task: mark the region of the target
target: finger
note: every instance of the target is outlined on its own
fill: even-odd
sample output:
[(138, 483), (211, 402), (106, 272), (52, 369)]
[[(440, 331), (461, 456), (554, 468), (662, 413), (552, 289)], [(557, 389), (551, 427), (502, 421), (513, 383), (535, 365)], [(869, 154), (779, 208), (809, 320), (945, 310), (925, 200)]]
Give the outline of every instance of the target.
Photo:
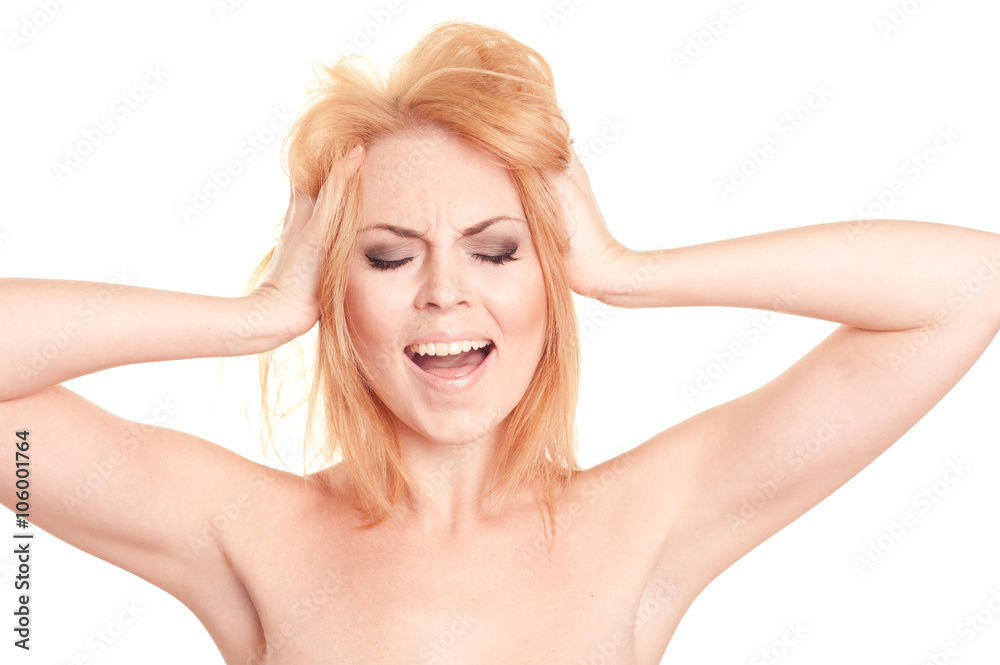
[(363, 145), (357, 145), (352, 150), (349, 155), (335, 163), (331, 168), (317, 196), (314, 207), (315, 213), (325, 209), (331, 200), (339, 197), (343, 192), (344, 187), (356, 173), (362, 164), (365, 151)]
[(550, 118), (552, 126), (562, 135), (568, 140), (571, 141), (568, 121), (561, 115), (555, 115)]
[(335, 191), (340, 189), (339, 184), (348, 181), (356, 172), (362, 161), (359, 157), (363, 154), (363, 147), (359, 145), (354, 148), (348, 157), (334, 164), (323, 183), (318, 193), (315, 197), (291, 184), (289, 202), (282, 224), (282, 232), (301, 232), (306, 227), (316, 214), (326, 203), (330, 196), (335, 196)]
[[(365, 153), (364, 146), (359, 144), (354, 147), (348, 155), (334, 164), (330, 171), (326, 180), (321, 188), (321, 196), (325, 190), (336, 189), (345, 184), (352, 178), (360, 167), (363, 161)], [(332, 184), (332, 188), (327, 186)]]
[(313, 210), (316, 200), (304, 191), (296, 188), (292, 188), (288, 209), (285, 216), (283, 227), (286, 229), (300, 229), (305, 225), (312, 216)]
[(302, 197), (308, 197), (308, 194), (303, 190), (298, 188), (293, 180), (290, 179), (289, 184), (289, 197), (287, 209), (289, 215), (295, 205), (296, 199), (300, 199), (300, 206)]
[[(579, 155), (574, 147), (571, 144), (570, 148), (569, 167), (571, 169), (583, 169), (582, 163), (580, 161)], [(571, 138), (571, 143), (573, 142)]]

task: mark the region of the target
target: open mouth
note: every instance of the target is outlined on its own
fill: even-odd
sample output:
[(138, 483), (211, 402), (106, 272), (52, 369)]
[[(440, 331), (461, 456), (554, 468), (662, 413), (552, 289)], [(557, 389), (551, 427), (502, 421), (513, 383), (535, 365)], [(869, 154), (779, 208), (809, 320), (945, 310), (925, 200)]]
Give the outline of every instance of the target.
[(446, 379), (462, 378), (477, 369), (494, 349), (494, 343), (490, 340), (467, 341), (461, 342), (411, 345), (405, 348), (404, 352), (421, 370), (435, 376)]

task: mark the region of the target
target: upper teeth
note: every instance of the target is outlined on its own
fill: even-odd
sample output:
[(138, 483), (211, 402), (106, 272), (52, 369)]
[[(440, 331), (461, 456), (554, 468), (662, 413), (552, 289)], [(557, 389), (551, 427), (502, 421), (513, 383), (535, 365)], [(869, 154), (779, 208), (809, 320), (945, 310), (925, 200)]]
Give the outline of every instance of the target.
[(478, 349), (486, 346), (490, 344), (490, 340), (464, 340), (455, 342), (445, 343), (446, 342), (414, 344), (406, 347), (415, 354), (424, 355), (441, 356), (452, 355), (467, 352), (473, 349)]

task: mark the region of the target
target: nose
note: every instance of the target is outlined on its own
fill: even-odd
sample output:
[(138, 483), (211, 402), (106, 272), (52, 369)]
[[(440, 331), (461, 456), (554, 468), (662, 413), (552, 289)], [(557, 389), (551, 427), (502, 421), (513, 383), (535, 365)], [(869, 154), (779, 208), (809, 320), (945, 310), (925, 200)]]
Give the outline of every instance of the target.
[(435, 249), (430, 250), (420, 272), (420, 281), (415, 304), (418, 309), (431, 308), (448, 308), (462, 304), (470, 305), (471, 301), (468, 291), (467, 277), (459, 264), (461, 259), (443, 250)]

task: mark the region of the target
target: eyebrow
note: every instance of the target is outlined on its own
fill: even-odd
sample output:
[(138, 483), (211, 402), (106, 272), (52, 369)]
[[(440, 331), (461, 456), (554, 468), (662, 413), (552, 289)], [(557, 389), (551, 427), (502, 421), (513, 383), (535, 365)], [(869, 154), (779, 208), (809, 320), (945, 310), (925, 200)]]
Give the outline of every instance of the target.
[[(493, 224), (505, 220), (526, 223), (524, 220), (517, 218), (504, 215), (499, 215), (485, 220), (474, 225), (462, 231), (461, 235), (463, 238), (481, 233)], [(362, 232), (373, 230), (384, 230), (405, 238), (421, 238), (423, 234), (411, 229), (390, 224), (376, 224), (362, 229)]]

